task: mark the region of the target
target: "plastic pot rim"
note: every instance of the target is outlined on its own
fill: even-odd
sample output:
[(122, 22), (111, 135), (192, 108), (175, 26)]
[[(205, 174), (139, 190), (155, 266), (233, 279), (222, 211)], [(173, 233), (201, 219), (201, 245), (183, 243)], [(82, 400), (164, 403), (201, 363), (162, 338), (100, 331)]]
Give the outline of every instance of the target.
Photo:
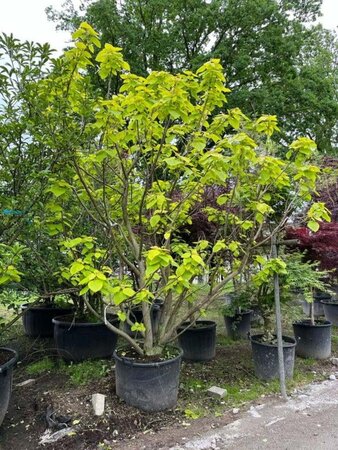
[[(332, 322), (331, 322), (327, 320), (320, 320), (319, 322), (323, 322), (321, 323), (319, 323), (311, 324), (309, 319), (304, 319), (292, 323), (293, 326), (298, 326), (306, 328), (321, 328), (332, 327)], [(317, 322), (319, 321), (317, 319), (316, 322)]]
[(211, 329), (216, 328), (217, 324), (215, 321), (209, 320), (198, 320), (194, 323), (201, 325), (203, 324), (205, 326), (199, 326), (195, 328), (193, 325), (189, 326), (190, 322), (185, 322), (178, 327), (176, 331), (180, 332), (184, 330), (184, 332), (189, 331), (197, 332), (206, 330), (207, 329)]
[(253, 312), (253, 310), (243, 310), (245, 311), (237, 312), (233, 315), (232, 316), (225, 314), (223, 314), (223, 316), (229, 318), (233, 318), (237, 316), (252, 314)]
[(172, 358), (164, 360), (165, 361), (151, 362), (153, 361), (145, 362), (139, 362), (136, 360), (132, 358), (130, 358), (126, 356), (121, 356), (117, 354), (117, 353), (119, 349), (116, 349), (113, 354), (113, 358), (118, 361), (123, 363), (125, 365), (130, 366), (134, 366), (140, 368), (154, 368), (162, 366), (168, 365), (181, 359), (183, 354), (183, 350), (179, 348), (175, 347), (175, 348), (179, 353), (178, 355)]
[(3, 351), (8, 352), (12, 354), (12, 357), (7, 361), (4, 364), (0, 365), (0, 374), (5, 372), (13, 366), (14, 366), (18, 359), (18, 354), (15, 350), (5, 347), (0, 347), (0, 351)]
[[(56, 325), (65, 325), (69, 327), (95, 327), (104, 325), (106, 324), (102, 321), (98, 322), (83, 322), (85, 321), (78, 322), (75, 320), (65, 320), (65, 318), (73, 317), (70, 315), (63, 315), (61, 316), (57, 316), (52, 319), (52, 322)], [(112, 315), (108, 315), (108, 321), (109, 323), (114, 322), (120, 322), (117, 315), (113, 314)]]
[[(250, 335), (249, 336), (250, 341), (255, 343), (256, 345), (260, 345), (265, 347), (276, 348), (278, 347), (278, 345), (259, 341), (257, 339), (262, 337), (265, 334), (261, 333), (260, 334)], [(288, 336), (283, 336), (285, 335), (282, 336), (283, 342), (283, 348), (291, 348), (296, 346), (296, 342), (295, 338)]]
[(56, 305), (52, 305), (34, 304), (26, 303), (21, 305), (21, 310), (25, 311), (30, 309), (31, 310), (46, 311), (46, 310), (50, 311), (51, 310), (55, 310), (59, 309), (64, 310), (74, 311), (74, 307), (71, 306), (67, 307)]

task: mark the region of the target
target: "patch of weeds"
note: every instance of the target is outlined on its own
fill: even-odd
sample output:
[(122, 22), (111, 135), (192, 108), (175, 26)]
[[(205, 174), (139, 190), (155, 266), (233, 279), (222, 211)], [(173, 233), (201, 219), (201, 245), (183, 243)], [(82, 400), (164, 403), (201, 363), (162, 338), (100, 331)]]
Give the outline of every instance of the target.
[(207, 384), (203, 380), (197, 379), (187, 379), (183, 384), (184, 389), (191, 391), (189, 392), (194, 392), (200, 390), (206, 390), (207, 388)]
[(258, 381), (252, 380), (253, 381), (246, 386), (242, 386), (241, 384), (224, 386), (226, 388), (228, 393), (227, 400), (230, 404), (235, 406), (254, 400), (267, 392), (266, 387)]
[(298, 360), (299, 365), (306, 366), (311, 366), (311, 367), (315, 366), (316, 362), (317, 361), (313, 358), (303, 358), (305, 359)]
[(64, 365), (62, 371), (66, 373), (70, 378), (71, 382), (76, 385), (83, 385), (87, 384), (96, 379), (104, 377), (109, 373), (110, 369), (109, 365), (105, 362), (101, 361), (86, 361), (76, 364)]
[(234, 340), (227, 336), (222, 335), (218, 335), (217, 338), (217, 344), (220, 346), (235, 346), (239, 344), (243, 344), (243, 340)]
[(294, 375), (293, 379), (288, 381), (287, 384), (288, 389), (297, 388), (314, 381), (320, 381), (325, 379), (325, 376), (321, 373), (315, 372), (317, 373), (315, 373), (311, 371), (305, 372), (299, 371), (297, 370)]
[(194, 420), (200, 418), (204, 415), (204, 413), (198, 409), (194, 408), (195, 409), (190, 409), (188, 408), (184, 410), (184, 414), (187, 419), (192, 419)]
[(100, 442), (98, 445), (98, 449), (103, 450), (112, 450), (112, 447), (107, 444), (103, 442)]
[[(338, 344), (338, 336), (337, 334), (333, 334), (332, 332), (332, 338), (331, 336), (332, 342), (332, 343), (337, 344)], [(334, 327), (333, 330), (335, 332), (337, 332), (337, 327)]]
[(28, 375), (39, 375), (43, 373), (48, 372), (56, 368), (53, 360), (47, 357), (44, 358), (28, 365), (25, 370)]

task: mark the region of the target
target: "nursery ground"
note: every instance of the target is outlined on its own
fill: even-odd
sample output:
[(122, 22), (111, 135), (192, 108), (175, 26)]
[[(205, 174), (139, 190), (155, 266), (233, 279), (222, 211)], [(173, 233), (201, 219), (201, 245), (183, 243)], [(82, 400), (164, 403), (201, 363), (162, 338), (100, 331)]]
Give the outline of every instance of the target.
[[(234, 420), (237, 416), (237, 407), (241, 412), (253, 404), (272, 402), (280, 390), (278, 382), (265, 383), (256, 379), (254, 375), (249, 342), (233, 342), (226, 338), (222, 321), (215, 312), (218, 323), (217, 357), (209, 363), (182, 363), (178, 404), (175, 410), (158, 413), (141, 412), (120, 402), (115, 393), (113, 361), (106, 360), (67, 365), (58, 358), (51, 340), (35, 340), (24, 337), (21, 325), (17, 324), (7, 333), (1, 336), (0, 345), (6, 345), (19, 351), (19, 363), (14, 374), (13, 392), (9, 410), (0, 431), (0, 450), (19, 448), (25, 450), (36, 450), (46, 429), (49, 415), (58, 422), (67, 421), (74, 431), (58, 442), (40, 446), (48, 450), (59, 449), (61, 445), (65, 449), (86, 450), (135, 447), (150, 449), (162, 442), (166, 443), (164, 448), (168, 448), (180, 439), (221, 426)], [(288, 383), (289, 393), (310, 382), (324, 380), (337, 369), (328, 361), (304, 360), (297, 358), (294, 380)], [(94, 417), (91, 402), (92, 393), (106, 394), (106, 410), (102, 417)], [(214, 384), (227, 389), (228, 395), (222, 400), (209, 397), (206, 389)], [(338, 328), (333, 329), (333, 356), (338, 356)], [(285, 313), (287, 329), (290, 323), (288, 314), (294, 319), (299, 310)], [(32, 383), (21, 387), (16, 385), (29, 379), (35, 379)]]

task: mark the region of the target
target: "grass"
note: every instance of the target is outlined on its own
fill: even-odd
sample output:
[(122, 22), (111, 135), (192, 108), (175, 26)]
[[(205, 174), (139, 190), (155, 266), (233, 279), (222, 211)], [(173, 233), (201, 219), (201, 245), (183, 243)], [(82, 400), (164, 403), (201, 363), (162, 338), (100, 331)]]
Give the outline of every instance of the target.
[[(332, 344), (334, 344), (338, 345), (338, 334), (334, 335), (334, 333), (331, 338)], [(335, 330), (337, 333), (337, 329), (338, 327), (333, 327), (332, 331), (334, 332)]]
[(56, 373), (67, 375), (69, 378), (69, 382), (74, 385), (86, 385), (109, 374), (110, 369), (108, 363), (105, 361), (98, 360), (94, 361), (85, 361), (81, 363), (73, 364), (68, 365), (62, 361), (58, 360), (53, 360), (47, 356), (41, 359), (32, 363), (25, 367), (26, 374), (32, 376), (38, 376), (52, 371)]
[(55, 364), (53, 360), (47, 357), (44, 358), (28, 365), (25, 370), (28, 375), (37, 376), (50, 371), (54, 370), (55, 366)]
[(85, 362), (74, 364), (68, 365), (64, 365), (63, 371), (69, 376), (71, 382), (75, 385), (84, 385), (88, 384), (97, 379), (99, 379), (108, 375), (110, 371), (110, 367), (106, 361), (83, 361)]

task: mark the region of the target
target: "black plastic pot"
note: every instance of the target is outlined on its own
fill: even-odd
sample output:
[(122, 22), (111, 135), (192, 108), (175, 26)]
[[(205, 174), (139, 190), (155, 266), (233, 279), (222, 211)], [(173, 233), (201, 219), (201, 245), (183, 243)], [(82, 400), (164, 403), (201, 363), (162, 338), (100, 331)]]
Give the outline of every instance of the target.
[(323, 309), (324, 307), (325, 318), (333, 324), (333, 325), (338, 326), (338, 302), (332, 301), (322, 301)]
[(225, 326), (227, 334), (230, 338), (234, 340), (241, 339), (247, 339), (250, 331), (251, 326), (251, 322), (252, 310), (247, 310), (249, 311), (244, 311), (237, 313), (232, 317), (224, 315)]
[(193, 361), (207, 361), (212, 359), (215, 357), (216, 349), (216, 324), (214, 321), (206, 320), (197, 320), (196, 326), (192, 326), (183, 331), (189, 324), (188, 322), (184, 323), (177, 330), (178, 335), (179, 333), (178, 340), (179, 344), (183, 351), (183, 359)]
[(115, 351), (114, 356), (116, 364), (115, 372), (116, 392), (117, 396), (123, 400), (128, 404), (145, 411), (159, 411), (169, 409), (176, 406), (178, 393), (180, 366), (182, 352), (177, 356), (171, 359), (158, 362), (138, 362), (134, 359), (120, 356)]
[(13, 350), (6, 348), (1, 347), (0, 350), (0, 427), (8, 408), (11, 392), (12, 386), (12, 375), (14, 366), (17, 361), (18, 357), (17, 353)]
[(330, 289), (332, 292), (333, 290), (332, 300), (337, 300), (338, 302), (338, 284), (331, 284)]
[[(151, 316), (152, 326), (153, 332), (156, 332), (159, 323), (160, 315), (160, 311), (164, 301), (158, 300), (154, 302), (151, 308)], [(141, 307), (136, 307), (131, 310), (129, 317), (134, 324), (136, 322), (141, 323), (143, 320), (143, 315)], [(125, 322), (124, 325), (124, 331), (128, 333), (131, 337), (137, 337), (139, 333), (131, 331), (131, 326)]]
[[(314, 316), (317, 317), (323, 317), (324, 315), (324, 309), (322, 303), (321, 297), (317, 298), (318, 297), (314, 297), (313, 303), (314, 311)], [(304, 314), (309, 317), (310, 315), (310, 303), (305, 300), (302, 300), (302, 306)]]
[[(253, 358), (255, 372), (257, 377), (267, 381), (279, 377), (278, 352), (277, 345), (261, 342), (262, 334), (250, 336)], [(293, 374), (295, 354), (295, 349), (296, 343), (295, 339), (291, 337), (283, 336), (283, 352), (284, 358), (285, 376), (288, 378), (292, 378)]]
[(70, 308), (64, 308), (58, 307), (54, 305), (39, 305), (31, 306), (27, 304), (22, 305), (23, 314), (22, 318), (25, 332), (26, 335), (30, 337), (53, 337), (54, 330), (54, 326), (51, 320), (55, 317), (68, 314), (73, 310)]
[(314, 326), (311, 324), (310, 320), (304, 320), (293, 323), (293, 328), (296, 341), (296, 354), (304, 358), (326, 359), (330, 357), (331, 353), (331, 333), (332, 323), (328, 321), (316, 321)]
[[(60, 316), (53, 319), (54, 327), (54, 339), (59, 354), (64, 360), (77, 362), (89, 359), (96, 359), (110, 357), (112, 356), (116, 347), (118, 336), (103, 323), (79, 322), (74, 320), (74, 315)], [(110, 315), (109, 320), (114, 326), (119, 327), (119, 321), (116, 315)]]

